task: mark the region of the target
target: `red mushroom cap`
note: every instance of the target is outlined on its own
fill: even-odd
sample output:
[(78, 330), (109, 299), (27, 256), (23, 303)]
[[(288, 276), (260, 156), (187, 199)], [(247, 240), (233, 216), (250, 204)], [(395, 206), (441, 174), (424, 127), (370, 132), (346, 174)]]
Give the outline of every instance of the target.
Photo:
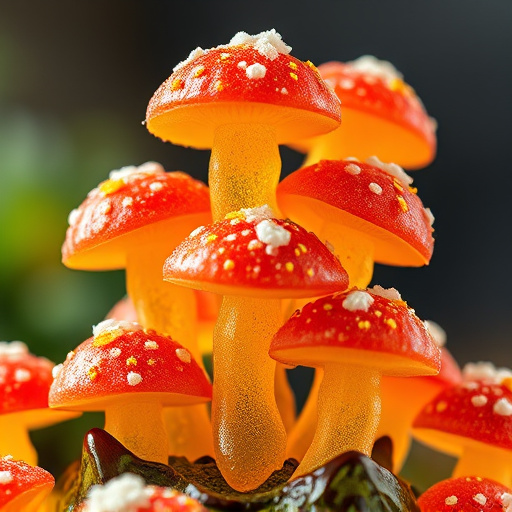
[(187, 350), (169, 337), (161, 335), (151, 330), (144, 330), (136, 323), (107, 320), (95, 327), (95, 335), (81, 344), (75, 351), (71, 352), (58, 372), (50, 390), (49, 401), (51, 407), (73, 410), (100, 410), (112, 400), (143, 394), (157, 394), (164, 405), (184, 405), (209, 401), (211, 397), (211, 387), (204, 373)]
[(267, 206), (227, 214), (230, 218), (196, 230), (176, 248), (164, 265), (164, 279), (177, 284), (225, 295), (246, 295), (273, 298), (286, 298), (318, 296), (347, 288), (348, 276), (336, 258), (318, 238), (292, 222), (273, 218), (266, 213), (261, 217), (252, 218), (253, 212), (270, 211)]
[(471, 511), (500, 512), (504, 512), (506, 505), (506, 500), (510, 505), (512, 498), (512, 490), (496, 481), (485, 478), (475, 477), (462, 477), (448, 479), (437, 483), (422, 494), (418, 500), (418, 504), (422, 512), (467, 512)]
[(512, 451), (512, 392), (506, 385), (483, 381), (468, 381), (447, 389), (438, 394), (430, 403), (426, 405), (417, 417), (413, 425), (416, 437), (455, 455), (460, 455), (464, 446), (476, 441), (485, 444)]
[(126, 266), (126, 252), (130, 244), (139, 244), (143, 228), (152, 225), (151, 239), (158, 240), (161, 234), (184, 229), (183, 236), (196, 226), (211, 219), (208, 188), (202, 183), (181, 172), (166, 173), (159, 164), (148, 162), (142, 166), (125, 168), (111, 173), (111, 178), (101, 183), (69, 217), (70, 224), (62, 250), (63, 263), (68, 267), (86, 270), (103, 270), (123, 268)]
[(305, 63), (289, 55), (291, 48), (286, 46), (275, 31), (268, 31), (255, 36), (239, 33), (232, 40), (230, 44), (207, 50), (196, 49), (188, 59), (176, 67), (174, 72), (156, 91), (147, 108), (146, 119), (148, 130), (162, 139), (176, 144), (201, 148), (212, 148), (215, 126), (237, 122), (267, 124), (275, 126), (278, 144), (331, 131), (340, 124), (340, 104), (336, 96), (322, 80), (316, 68), (309, 61)]
[(323, 367), (328, 362), (340, 362), (381, 368), (383, 375), (405, 376), (422, 375), (432, 375), (439, 372), (440, 364), (439, 350), (424, 324), (403, 300), (387, 298), (370, 291), (354, 290), (322, 298), (306, 305), (302, 310), (295, 313), (274, 336), (269, 353), (271, 357), (283, 363), (308, 366)]
[(55, 481), (52, 475), (40, 467), (34, 467), (22, 461), (14, 461), (11, 456), (0, 457), (0, 510), (14, 512), (28, 510), (28, 505), (36, 506), (36, 504), (41, 502), (44, 498), (53, 488)]
[(373, 242), (375, 247), (374, 259), (379, 263), (408, 266), (420, 266), (429, 263), (433, 250), (432, 219), (413, 189), (397, 177), (376, 166), (366, 163), (350, 161), (323, 160), (315, 164), (297, 170), (284, 179), (278, 186), (277, 197), (279, 207), (283, 213), (308, 228), (314, 230), (325, 222), (340, 224), (340, 231), (345, 226), (363, 234)]

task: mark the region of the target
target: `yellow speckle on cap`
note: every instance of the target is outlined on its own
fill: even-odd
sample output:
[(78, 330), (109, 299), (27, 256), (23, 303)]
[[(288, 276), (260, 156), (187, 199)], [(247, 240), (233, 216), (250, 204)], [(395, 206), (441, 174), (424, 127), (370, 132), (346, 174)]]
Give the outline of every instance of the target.
[(298, 67), (296, 63), (292, 61), (289, 62), (289, 67), (294, 70), (297, 70)]
[(203, 74), (205, 70), (204, 66), (197, 66), (194, 70), (194, 77), (199, 77)]
[(382, 315), (382, 312), (380, 310), (376, 310), (374, 313), (376, 317), (377, 316), (379, 319)]
[(369, 320), (362, 320), (358, 322), (358, 328), (362, 330), (369, 330), (371, 326), (371, 324)]
[(102, 194), (107, 195), (115, 193), (118, 190), (125, 186), (126, 184), (123, 179), (115, 180), (110, 180), (110, 179), (103, 182), (99, 185), (99, 190), (100, 190)]
[(300, 243), (299, 242), (298, 246), (302, 253), (306, 254), (308, 251), (307, 247), (304, 244)]
[(117, 329), (112, 331), (104, 331), (95, 337), (92, 343), (93, 347), (99, 347), (107, 345), (114, 341), (118, 337), (120, 333)]
[(309, 277), (313, 277), (314, 275), (314, 270), (312, 268), (308, 268), (306, 271), (306, 273)]
[(323, 305), (323, 309), (327, 311), (332, 310), (333, 308), (332, 304), (328, 303), (327, 303)]
[(417, 187), (415, 187), (409, 186), (408, 188), (411, 193), (416, 194), (417, 194), (418, 190)]
[(215, 241), (218, 237), (216, 234), (211, 234), (207, 236), (207, 243), (210, 243)]
[(130, 356), (126, 361), (127, 366), (136, 366), (137, 364), (137, 360), (134, 356)]
[(298, 77), (297, 74), (296, 74), (292, 72), (290, 72), (290, 76), (293, 80), (298, 81)]
[(93, 367), (90, 367), (87, 373), (88, 376), (91, 381), (93, 381), (97, 378), (99, 371), (96, 366), (91, 366)]
[(408, 211), (409, 209), (409, 208), (405, 200), (401, 195), (397, 195), (397, 199), (401, 208), (404, 213)]
[(246, 217), (244, 212), (239, 210), (240, 211), (233, 211), (226, 214), (224, 218), (227, 220), (234, 219), (240, 219), (245, 220)]
[(174, 91), (175, 91), (182, 88), (183, 87), (183, 83), (181, 79), (177, 78), (178, 79), (173, 80), (171, 84), (171, 90)]
[(390, 90), (399, 92), (403, 93), (406, 89), (406, 85), (402, 79), (398, 78), (394, 78), (390, 81), (389, 86)]
[(294, 268), (294, 264), (291, 262), (286, 262), (285, 265), (286, 270), (289, 272), (293, 272)]
[(436, 411), (438, 412), (442, 412), (446, 410), (448, 406), (446, 402), (444, 401), (440, 401), (442, 402), (437, 403), (436, 407)]
[(221, 91), (225, 88), (224, 87), (223, 83), (219, 80), (215, 83), (215, 89), (220, 92)]
[(396, 179), (394, 179), (393, 182), (394, 187), (399, 191), (402, 192), (404, 189), (401, 183)]
[(294, 251), (295, 254), (298, 258), (301, 254), (300, 250), (299, 248), (295, 248)]
[(221, 53), (220, 58), (221, 61), (225, 61), (229, 58), (231, 54), (227, 53)]
[(224, 270), (232, 270), (235, 266), (235, 264), (233, 260), (231, 260), (229, 259), (225, 261), (223, 265)]
[(395, 320), (391, 318), (388, 318), (383, 321), (391, 328), (394, 329), (398, 328)]
[(152, 366), (156, 364), (156, 360), (154, 359), (149, 359), (147, 362), (148, 365)]

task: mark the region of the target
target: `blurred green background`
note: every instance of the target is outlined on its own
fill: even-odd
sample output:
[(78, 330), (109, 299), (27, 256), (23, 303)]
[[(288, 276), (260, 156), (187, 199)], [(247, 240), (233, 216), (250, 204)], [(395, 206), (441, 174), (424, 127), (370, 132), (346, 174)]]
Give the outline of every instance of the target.
[[(509, 147), (512, 139), (512, 68), (510, 64), (512, 5), (509, 0), (433, 0), (426, 2), (387, 0), (258, 1), (140, 1), (118, 0), (76, 2), (47, 0), (43, 2), (0, 0), (0, 339), (27, 341), (32, 351), (60, 363), (68, 351), (91, 335), (91, 328), (125, 292), (122, 272), (96, 273), (69, 271), (60, 264), (60, 249), (67, 225), (67, 215), (112, 169), (156, 159), (169, 170), (181, 169), (205, 180), (209, 154), (164, 144), (147, 133), (142, 125), (148, 100), (176, 64), (197, 46), (208, 47), (227, 42), (239, 30), (255, 33), (274, 27), (294, 49), (294, 56), (317, 64), (330, 60), (350, 60), (368, 52), (393, 62), (418, 93), (439, 124), (439, 152), (435, 163), (428, 169), (414, 174), (421, 199), (436, 215), (436, 252), (429, 269), (376, 269), (375, 283), (398, 288), (421, 317), (435, 320), (447, 330), (450, 349), (461, 363), (473, 360), (492, 360), (499, 365), (512, 366), (510, 343), (512, 329), (511, 302), (512, 207)], [(83, 419), (35, 433), (34, 439), (41, 452), (41, 465), (57, 473), (79, 454), (82, 435), (92, 426), (101, 426), (101, 416), (89, 415)], [(417, 448), (405, 474), (422, 487), (447, 475), (452, 461)], [(286, 148), (282, 149), (284, 175), (301, 166), (301, 156)], [(311, 374), (297, 372), (293, 377), (302, 403)]]

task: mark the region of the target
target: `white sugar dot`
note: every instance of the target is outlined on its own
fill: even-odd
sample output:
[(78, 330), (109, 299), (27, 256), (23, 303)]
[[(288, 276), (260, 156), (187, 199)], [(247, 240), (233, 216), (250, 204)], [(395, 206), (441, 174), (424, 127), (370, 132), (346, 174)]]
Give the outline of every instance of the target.
[(369, 308), (374, 302), (374, 298), (368, 293), (364, 291), (353, 291), (345, 298), (342, 304), (343, 308), (349, 311), (356, 311), (361, 310), (367, 312)]
[(261, 79), (265, 77), (266, 71), (266, 67), (258, 63), (254, 63), (246, 68), (246, 74), (249, 79)]
[(177, 357), (183, 362), (186, 363), (190, 363), (191, 361), (191, 355), (186, 349), (182, 348), (178, 348), (175, 352)]
[(486, 405), (488, 401), (488, 398), (484, 395), (476, 395), (471, 398), (471, 400), (472, 404), (476, 407), (482, 407)]
[(487, 499), (483, 494), (479, 493), (473, 497), (473, 499), (474, 501), (483, 506), (486, 504), (487, 500)]
[(31, 372), (25, 369), (20, 368), (15, 370), (14, 376), (14, 380), (17, 382), (26, 382), (30, 380), (31, 376)]
[(157, 181), (158, 182), (152, 182), (149, 186), (149, 188), (152, 190), (150, 191), (156, 192), (160, 191), (163, 189), (163, 185), (162, 183)]
[(109, 353), (111, 357), (113, 357), (115, 358), (120, 356), (121, 354), (121, 349), (116, 347), (111, 349), (110, 349)]
[(13, 481), (13, 477), (10, 471), (0, 471), (0, 484), (7, 484)]
[(512, 416), (512, 405), (506, 398), (502, 398), (498, 400), (497, 400), (493, 407), (493, 412), (501, 416)]
[(346, 166), (345, 169), (348, 173), (353, 175), (357, 175), (361, 173), (361, 167), (355, 164), (351, 163)]
[(378, 195), (382, 194), (382, 187), (376, 183), (375, 182), (371, 182), (369, 185), (369, 187), (370, 191)]
[(155, 341), (149, 340), (151, 341), (146, 341), (144, 345), (145, 349), (152, 350), (157, 350), (159, 347), (158, 343)]
[(445, 500), (445, 504), (448, 505), (456, 505), (458, 502), (458, 498), (455, 496), (454, 495), (447, 497)]
[(127, 380), (129, 385), (131, 386), (135, 386), (141, 383), (143, 379), (141, 375), (138, 373), (133, 372), (129, 372), (127, 376)]
[(58, 364), (52, 368), (52, 376), (55, 380), (56, 379), (63, 367), (63, 364)]

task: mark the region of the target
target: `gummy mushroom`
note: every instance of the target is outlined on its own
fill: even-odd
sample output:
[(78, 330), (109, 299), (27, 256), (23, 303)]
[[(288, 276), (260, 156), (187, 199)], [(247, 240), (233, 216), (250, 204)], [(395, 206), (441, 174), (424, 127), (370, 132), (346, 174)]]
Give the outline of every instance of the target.
[(332, 244), (350, 278), (350, 285), (364, 289), (372, 279), (374, 262), (391, 265), (406, 266), (421, 266), (429, 263), (433, 250), (432, 224), (434, 220), (430, 210), (424, 208), (422, 202), (410, 186), (412, 179), (396, 164), (384, 164), (374, 156), (365, 163), (352, 160), (323, 160), (313, 165), (299, 169), (288, 176), (279, 184), (277, 191), (278, 206), (285, 215)]
[(512, 487), (512, 391), (506, 385), (484, 380), (466, 381), (443, 391), (424, 407), (415, 420), (413, 426), (413, 434), (416, 439), (439, 450), (458, 457), (458, 462), (452, 475), (456, 478), (464, 476), (478, 476), (495, 480), (504, 485)]
[(295, 472), (299, 476), (308, 473), (340, 454), (352, 450), (370, 455), (380, 416), (380, 383), (382, 375), (408, 376), (423, 375), (433, 375), (439, 372), (440, 362), (439, 350), (424, 324), (402, 300), (388, 298), (369, 291), (354, 290), (348, 292), (327, 296), (308, 304), (294, 314), (274, 336), (269, 352), (271, 357), (283, 363), (323, 368), (324, 372), (318, 400), (318, 424), (312, 444)]
[(23, 461), (15, 460), (9, 455), (4, 457), (0, 457), (0, 512), (35, 512), (48, 494), (50, 493), (55, 483), (53, 476), (42, 468), (32, 466)]
[(29, 430), (41, 428), (76, 417), (79, 414), (73, 413), (52, 411), (48, 406), (48, 393), (53, 379), (52, 374), (54, 364), (45, 358), (30, 354), (26, 345), (18, 341), (0, 343), (0, 455), (10, 454), (17, 459), (23, 460), (34, 467), (37, 463), (37, 454), (28, 435)]
[[(164, 278), (175, 283), (224, 295), (214, 338), (214, 386), (212, 408), (212, 420), (215, 439), (217, 465), (230, 485), (239, 490), (249, 490), (258, 486), (276, 469), (280, 468), (284, 460), (286, 437), (274, 400), (274, 379), (275, 363), (267, 356), (271, 338), (280, 324), (279, 299), (324, 295), (347, 287), (347, 275), (335, 257), (315, 236), (292, 222), (273, 218), (271, 208), (264, 206), (230, 213), (225, 220), (199, 229), (177, 247), (164, 266)], [(259, 315), (264, 304), (275, 306), (264, 309), (266, 316)], [(241, 306), (241, 297), (247, 302)]]
[(310, 165), (322, 159), (341, 159), (352, 155), (362, 160), (376, 154), (385, 161), (393, 161), (406, 168), (411, 169), (421, 168), (431, 163), (434, 158), (436, 149), (436, 122), (428, 116), (422, 103), (412, 88), (403, 81), (403, 76), (388, 61), (382, 61), (368, 55), (347, 63), (331, 62), (320, 65), (318, 69), (322, 77), (334, 90), (342, 103), (343, 123), (336, 130), (311, 140), (303, 141), (293, 146), (308, 154), (305, 165)]
[(422, 512), (437, 512), (441, 511), (458, 512), (478, 511), (495, 512), (508, 512), (512, 503), (512, 489), (490, 479), (474, 476), (446, 479), (437, 483), (425, 491), (418, 499), (418, 504)]
[(65, 410), (92, 411), (105, 410), (105, 429), (120, 441), (125, 447), (144, 460), (167, 463), (169, 451), (167, 434), (165, 430), (162, 416), (163, 406), (185, 406), (209, 401), (211, 397), (211, 386), (203, 371), (192, 357), (190, 352), (169, 337), (159, 334), (152, 330), (145, 330), (137, 323), (108, 320), (97, 325), (93, 331), (94, 335), (69, 354), (66, 360), (58, 369), (49, 394), (50, 407)]
[(167, 511), (178, 512), (206, 512), (206, 508), (194, 499), (174, 489), (150, 485), (146, 485), (142, 477), (131, 473), (125, 473), (110, 480), (103, 485), (95, 485), (91, 487), (84, 503), (78, 508), (79, 512), (163, 512)]
[(459, 384), (462, 380), (462, 375), (458, 365), (444, 345), (442, 338), (444, 332), (436, 323), (429, 321), (424, 321), (441, 351), (441, 368), (439, 374), (430, 376), (410, 377), (405, 386), (402, 379), (395, 377), (383, 377), (381, 385), (382, 405), (382, 412), (376, 438), (387, 436), (393, 441), (393, 454), (392, 459), (394, 472), (398, 473), (402, 467), (409, 450), (411, 438), (411, 431), (414, 420), (423, 407), (444, 389)]

